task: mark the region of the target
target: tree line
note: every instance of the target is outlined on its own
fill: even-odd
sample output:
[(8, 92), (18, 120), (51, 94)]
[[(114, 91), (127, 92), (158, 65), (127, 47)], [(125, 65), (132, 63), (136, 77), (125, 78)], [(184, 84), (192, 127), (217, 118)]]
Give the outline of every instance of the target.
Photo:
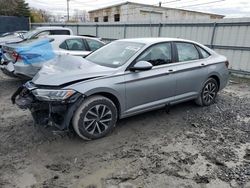
[(31, 12), (28, 3), (25, 2), (25, 0), (0, 0), (0, 15), (9, 16), (20, 16), (29, 17), (31, 16)]
[(0, 0), (0, 15), (5, 16), (19, 16), (29, 17), (31, 18), (31, 22), (49, 22), (49, 19), (51, 15), (46, 11), (44, 10), (32, 8), (30, 8), (28, 3), (25, 2), (25, 0)]

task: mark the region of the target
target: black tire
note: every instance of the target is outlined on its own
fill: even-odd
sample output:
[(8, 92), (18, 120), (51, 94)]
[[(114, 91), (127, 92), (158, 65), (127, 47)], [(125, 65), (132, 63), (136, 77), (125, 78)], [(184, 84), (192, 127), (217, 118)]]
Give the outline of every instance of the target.
[(217, 95), (218, 91), (219, 90), (217, 81), (213, 78), (209, 78), (205, 83), (203, 87), (199, 97), (195, 100), (196, 104), (200, 105), (201, 106), (208, 106), (214, 103)]
[(96, 95), (97, 96), (92, 96), (86, 99), (80, 106), (73, 117), (73, 127), (76, 133), (82, 138), (86, 140), (90, 140), (97, 139), (103, 137), (108, 134), (108, 133), (114, 129), (117, 119), (117, 109), (115, 105), (111, 100), (107, 98), (102, 96)]

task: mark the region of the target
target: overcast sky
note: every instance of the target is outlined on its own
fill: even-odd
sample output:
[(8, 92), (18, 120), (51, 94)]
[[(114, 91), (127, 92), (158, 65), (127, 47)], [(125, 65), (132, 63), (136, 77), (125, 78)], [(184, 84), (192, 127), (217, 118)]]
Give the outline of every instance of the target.
[[(129, 0), (132, 2), (142, 3), (146, 4), (155, 5), (162, 1), (162, 6), (200, 11), (214, 13), (226, 15), (226, 17), (250, 17), (250, 0)], [(127, 2), (122, 0), (70, 0), (70, 9), (72, 13), (74, 9), (85, 10), (91, 10), (123, 2)], [(66, 14), (66, 4), (67, 0), (26, 0), (32, 8), (33, 7), (47, 10), (55, 14)]]

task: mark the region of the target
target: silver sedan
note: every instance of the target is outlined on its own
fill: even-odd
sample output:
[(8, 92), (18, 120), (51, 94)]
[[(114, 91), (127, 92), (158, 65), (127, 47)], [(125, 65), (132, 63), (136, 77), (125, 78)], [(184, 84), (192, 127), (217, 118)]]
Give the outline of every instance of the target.
[(76, 36), (70, 35), (52, 35), (50, 36), (46, 36), (42, 38), (38, 39), (28, 40), (20, 43), (3, 45), (2, 48), (3, 52), (1, 66), (3, 72), (11, 76), (32, 77), (40, 70), (43, 64), (48, 62), (52, 59), (59, 55), (71, 55), (84, 57), (93, 51), (94, 51), (103, 46), (104, 46), (104, 43), (98, 39), (89, 37)]
[[(76, 57), (65, 57), (45, 67), (35, 76), (31, 82), (27, 82), (25, 86), (21, 88), (13, 95), (12, 100), (21, 108), (27, 108), (31, 109), (33, 117), (36, 123), (41, 125), (51, 123), (62, 130), (67, 130), (71, 125), (79, 136), (84, 139), (97, 139), (109, 133), (115, 126), (117, 120), (144, 112), (172, 105), (189, 100), (194, 100), (198, 105), (207, 106), (213, 104), (217, 96), (217, 92), (225, 87), (228, 81), (228, 62), (225, 57), (198, 43), (186, 40), (170, 38), (143, 38), (139, 39), (127, 39), (115, 41), (101, 48), (88, 56), (84, 59), (80, 59)], [(73, 62), (69, 68), (68, 61)]]

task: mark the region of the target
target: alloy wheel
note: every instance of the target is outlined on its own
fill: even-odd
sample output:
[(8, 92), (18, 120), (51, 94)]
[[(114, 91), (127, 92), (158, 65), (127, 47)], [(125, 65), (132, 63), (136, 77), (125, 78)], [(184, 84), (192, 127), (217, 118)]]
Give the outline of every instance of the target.
[(103, 104), (99, 104), (101, 105), (96, 105), (92, 107), (92, 108), (88, 110), (84, 118), (84, 128), (88, 133), (92, 135), (96, 135), (100, 134), (105, 131), (109, 127), (112, 120), (112, 113), (109, 107)]
[(209, 82), (205, 87), (203, 92), (203, 96), (201, 97), (203, 97), (203, 101), (208, 104), (209, 104), (214, 100), (216, 96), (217, 88), (216, 84), (212, 82)]

